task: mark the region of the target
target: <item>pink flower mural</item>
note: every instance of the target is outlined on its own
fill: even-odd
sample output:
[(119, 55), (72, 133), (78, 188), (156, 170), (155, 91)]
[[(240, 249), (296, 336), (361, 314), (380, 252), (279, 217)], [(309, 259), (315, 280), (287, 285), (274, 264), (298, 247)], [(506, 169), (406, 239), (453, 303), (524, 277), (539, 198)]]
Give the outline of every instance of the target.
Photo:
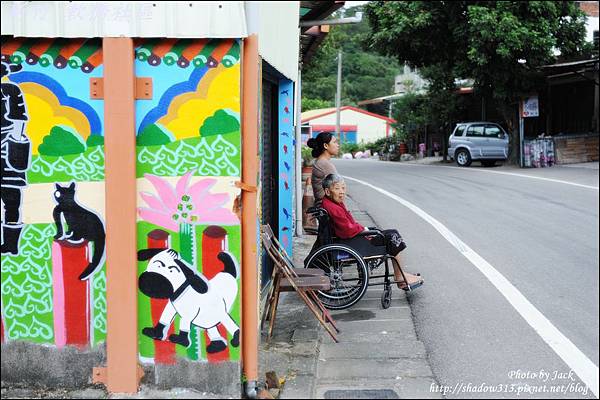
[(230, 198), (229, 193), (210, 193), (210, 188), (217, 184), (217, 179), (211, 178), (205, 178), (189, 186), (192, 170), (180, 178), (174, 188), (166, 179), (150, 174), (144, 174), (145, 178), (154, 186), (157, 195), (142, 191), (140, 195), (149, 207), (138, 207), (139, 216), (144, 220), (173, 231), (178, 231), (180, 224), (186, 223), (196, 225), (200, 224), (207, 225), (236, 225), (240, 222), (236, 215), (230, 210), (222, 206), (228, 202)]

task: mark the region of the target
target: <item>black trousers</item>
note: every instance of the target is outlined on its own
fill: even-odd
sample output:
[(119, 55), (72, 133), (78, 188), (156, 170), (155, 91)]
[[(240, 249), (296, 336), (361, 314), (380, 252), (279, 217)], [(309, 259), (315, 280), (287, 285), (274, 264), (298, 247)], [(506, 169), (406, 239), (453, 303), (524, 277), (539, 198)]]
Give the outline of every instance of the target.
[(21, 222), (20, 217), (20, 209), (21, 203), (22, 193), (21, 189), (10, 187), (2, 187), (0, 191), (1, 193), (1, 199), (4, 206), (4, 219), (1, 223), (8, 224), (17, 224)]
[(360, 254), (365, 257), (387, 254), (394, 256), (406, 248), (406, 245), (398, 231), (394, 229), (381, 230), (385, 238), (378, 236), (359, 236), (349, 239), (338, 239), (337, 241), (348, 245), (354, 249)]

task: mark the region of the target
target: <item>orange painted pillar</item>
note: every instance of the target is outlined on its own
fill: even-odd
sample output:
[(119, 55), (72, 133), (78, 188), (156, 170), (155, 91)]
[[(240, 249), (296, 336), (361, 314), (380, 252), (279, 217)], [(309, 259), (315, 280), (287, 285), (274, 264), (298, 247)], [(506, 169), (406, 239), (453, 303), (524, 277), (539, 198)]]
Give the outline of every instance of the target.
[(105, 173), (106, 215), (107, 315), (107, 367), (106, 371), (107, 389), (111, 392), (119, 392), (136, 393), (139, 385), (138, 369), (137, 279), (136, 238), (136, 188), (135, 81), (133, 40), (129, 38), (103, 38), (104, 67)]
[[(257, 263), (257, 193), (243, 190), (242, 195), (242, 327), (241, 333), (242, 339), (242, 355), (243, 371), (249, 383), (255, 386), (258, 379), (258, 342), (259, 320), (258, 316), (259, 300), (259, 291)], [(258, 143), (259, 128), (260, 80), (260, 58), (258, 52), (258, 38), (255, 34), (244, 39), (242, 66), (242, 116), (242, 182), (250, 186), (257, 186), (259, 152)]]

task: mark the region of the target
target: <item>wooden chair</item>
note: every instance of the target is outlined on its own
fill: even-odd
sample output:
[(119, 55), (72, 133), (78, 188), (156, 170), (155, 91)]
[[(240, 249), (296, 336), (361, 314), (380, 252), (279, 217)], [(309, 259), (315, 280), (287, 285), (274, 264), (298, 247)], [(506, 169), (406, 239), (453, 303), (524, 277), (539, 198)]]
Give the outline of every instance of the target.
[(336, 335), (339, 331), (329, 312), (324, 307), (314, 290), (330, 290), (330, 280), (321, 269), (296, 268), (284, 249), (280, 244), (269, 225), (261, 225), (261, 237), (263, 245), (274, 263), (273, 282), (270, 290), (266, 307), (261, 320), (261, 328), (267, 318), (269, 319), (268, 340), (270, 340), (273, 331), (280, 292), (285, 291), (296, 291), (297, 293), (335, 342), (339, 342)]

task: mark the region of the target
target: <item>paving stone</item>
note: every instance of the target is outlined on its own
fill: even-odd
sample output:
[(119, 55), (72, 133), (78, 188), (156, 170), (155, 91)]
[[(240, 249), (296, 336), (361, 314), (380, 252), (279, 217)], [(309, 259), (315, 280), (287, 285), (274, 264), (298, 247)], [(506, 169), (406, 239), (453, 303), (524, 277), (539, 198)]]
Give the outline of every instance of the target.
[(280, 397), (282, 399), (307, 399), (314, 398), (313, 394), (314, 386), (316, 380), (314, 375), (297, 375), (287, 379), (283, 387)]
[[(405, 326), (393, 326), (388, 329), (375, 332), (365, 332), (355, 331), (351, 326), (347, 329), (341, 331), (338, 335), (339, 343), (352, 343), (365, 342), (377, 345), (389, 343), (394, 340), (418, 340), (413, 326), (407, 326), (405, 323)], [(333, 343), (333, 342), (323, 329), (321, 333), (323, 343)]]
[(362, 301), (354, 307), (346, 310), (334, 311), (330, 313), (336, 322), (347, 321), (358, 321), (381, 320), (408, 319), (407, 318), (412, 319), (411, 310), (405, 306), (391, 307), (385, 310), (380, 307), (374, 306), (376, 307), (371, 306), (371, 302), (367, 303), (367, 302)]
[(369, 333), (377, 335), (389, 331), (405, 331), (409, 332), (414, 331), (414, 328), (412, 318), (404, 318), (400, 319), (390, 320), (348, 321), (335, 321), (342, 333), (339, 335), (343, 335), (343, 332), (361, 333)]
[(339, 390), (392, 390), (398, 397), (396, 398), (435, 399), (443, 398), (440, 393), (437, 393), (432, 390), (436, 382), (430, 378), (410, 378), (400, 377), (400, 379), (380, 380), (363, 380), (343, 381), (317, 386), (315, 390), (315, 397), (319, 399), (323, 399), (328, 391)]
[(311, 329), (309, 328), (304, 328), (300, 328), (295, 330), (292, 336), (292, 340), (294, 343), (305, 342), (314, 342), (319, 338), (319, 333), (316, 327)]
[(374, 346), (370, 343), (324, 344), (320, 346), (319, 358), (328, 360), (339, 359), (377, 359), (386, 358), (390, 360), (401, 358), (417, 358), (424, 359), (426, 356), (426, 351), (422, 342), (411, 340), (397, 340), (387, 346)]
[(378, 360), (368, 359), (364, 359), (359, 362), (353, 359), (339, 360), (327, 360), (323, 361), (320, 357), (317, 368), (317, 376), (319, 380), (319, 384), (326, 380), (334, 380), (343, 379), (348, 380), (360, 378), (365, 378), (380, 379), (402, 377), (432, 377), (432, 372), (426, 360), (422, 359), (418, 360), (408, 358), (388, 360), (382, 359)]

